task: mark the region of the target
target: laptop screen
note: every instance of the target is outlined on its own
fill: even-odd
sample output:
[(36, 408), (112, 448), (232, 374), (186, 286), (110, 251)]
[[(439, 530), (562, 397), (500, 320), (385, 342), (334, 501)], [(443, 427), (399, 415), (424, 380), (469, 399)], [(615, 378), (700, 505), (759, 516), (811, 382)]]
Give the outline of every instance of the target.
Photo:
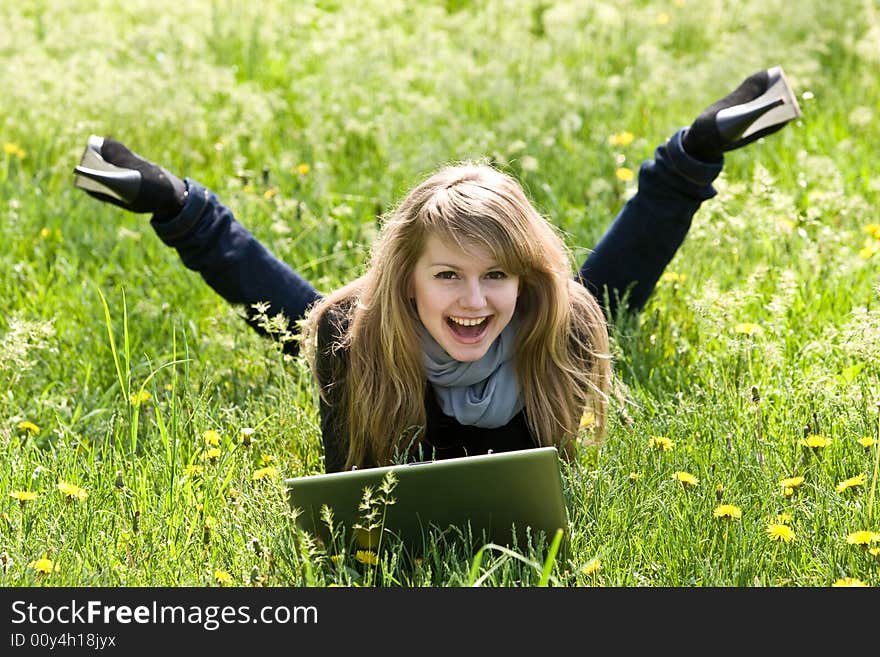
[[(560, 528), (568, 535), (568, 520), (557, 449), (553, 447), (528, 449), (285, 479), (290, 506), (297, 512), (296, 524), (328, 545), (342, 540), (348, 546), (364, 549), (375, 549), (381, 544), (402, 543), (405, 549), (420, 555), (441, 536), (446, 539), (472, 541), (478, 546), (490, 542), (502, 545), (523, 547), (542, 536), (548, 544)], [(332, 510), (332, 522), (326, 510)]]

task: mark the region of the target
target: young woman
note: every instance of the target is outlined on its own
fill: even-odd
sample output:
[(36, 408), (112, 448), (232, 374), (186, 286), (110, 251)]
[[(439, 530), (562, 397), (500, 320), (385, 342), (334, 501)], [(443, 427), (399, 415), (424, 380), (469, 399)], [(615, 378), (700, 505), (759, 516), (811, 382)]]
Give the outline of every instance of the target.
[[(86, 190), (93, 196), (134, 212), (151, 212), (151, 224), (164, 243), (177, 249), (183, 261), (231, 304), (245, 304), (251, 325), (259, 331), (252, 305), (267, 302), (269, 315), (283, 313), (292, 324), (305, 317), (302, 342), (320, 390), (320, 412), (326, 471), (372, 467), (410, 459), (442, 458), (551, 445), (570, 458), (585, 409), (594, 412), (601, 436), (611, 375), (607, 316), (640, 310), (685, 237), (697, 208), (716, 193), (711, 183), (722, 169), (724, 153), (784, 127), (791, 114), (773, 120), (771, 112), (793, 98), (778, 99), (778, 89), (789, 91), (777, 66), (746, 78), (732, 93), (705, 109), (689, 127), (678, 131), (641, 166), (638, 191), (627, 203), (577, 273), (559, 233), (537, 212), (515, 179), (485, 164), (467, 163), (444, 167), (410, 191), (383, 224), (365, 275), (324, 297), (255, 239), (213, 193), (190, 178), (182, 180), (110, 138), (95, 138), (91, 145), (105, 161), (126, 170), (110, 176), (78, 166), (77, 173), (105, 185)], [(289, 353), (300, 349), (298, 340), (285, 344)]]

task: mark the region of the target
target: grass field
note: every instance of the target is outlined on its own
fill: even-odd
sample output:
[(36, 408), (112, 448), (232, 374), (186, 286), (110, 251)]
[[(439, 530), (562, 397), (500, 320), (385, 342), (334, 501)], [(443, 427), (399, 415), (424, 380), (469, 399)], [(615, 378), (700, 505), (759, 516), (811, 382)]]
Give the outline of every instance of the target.
[[(0, 586), (347, 586), (822, 586), (880, 584), (880, 360), (880, 179), (874, 165), (880, 145), (880, 9), (873, 0), (787, 2), (782, 0), (562, 2), (503, 1), (213, 2), (24, 0), (0, 5), (0, 238)], [(143, 216), (98, 203), (73, 187), (72, 171), (90, 134), (112, 135), (146, 157), (209, 186), (268, 247), (324, 292), (359, 275), (378, 220), (410, 186), (446, 162), (486, 157), (521, 180), (537, 207), (561, 229), (581, 261), (635, 188), (630, 176), (661, 142), (755, 70), (781, 64), (798, 95), (804, 117), (773, 136), (729, 154), (716, 188), (643, 313), (616, 326), (613, 342), (618, 389), (604, 447), (582, 449), (574, 467), (564, 469), (572, 522), (571, 551), (550, 560), (536, 547), (437, 550), (408, 565), (390, 545), (379, 556), (342, 554), (299, 540), (284, 497), (283, 478), (323, 470), (315, 391), (303, 360), (287, 360), (162, 244)]]

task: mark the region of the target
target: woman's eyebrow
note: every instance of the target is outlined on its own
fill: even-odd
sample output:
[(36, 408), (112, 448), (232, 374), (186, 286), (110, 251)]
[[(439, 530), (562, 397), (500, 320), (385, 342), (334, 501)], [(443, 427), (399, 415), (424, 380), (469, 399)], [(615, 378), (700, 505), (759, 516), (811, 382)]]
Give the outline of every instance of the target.
[[(444, 267), (452, 269), (464, 269), (467, 265), (458, 265), (449, 263), (441, 262), (434, 262), (427, 265), (429, 267)], [(493, 263), (483, 269), (486, 271), (497, 269), (504, 269), (499, 263)]]

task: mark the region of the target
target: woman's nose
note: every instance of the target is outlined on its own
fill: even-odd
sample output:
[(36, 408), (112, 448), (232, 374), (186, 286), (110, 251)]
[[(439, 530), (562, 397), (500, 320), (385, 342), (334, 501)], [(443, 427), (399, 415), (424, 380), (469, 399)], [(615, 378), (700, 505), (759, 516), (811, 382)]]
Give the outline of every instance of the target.
[(480, 309), (484, 307), (486, 303), (486, 297), (481, 282), (478, 280), (466, 282), (459, 302), (463, 309)]

